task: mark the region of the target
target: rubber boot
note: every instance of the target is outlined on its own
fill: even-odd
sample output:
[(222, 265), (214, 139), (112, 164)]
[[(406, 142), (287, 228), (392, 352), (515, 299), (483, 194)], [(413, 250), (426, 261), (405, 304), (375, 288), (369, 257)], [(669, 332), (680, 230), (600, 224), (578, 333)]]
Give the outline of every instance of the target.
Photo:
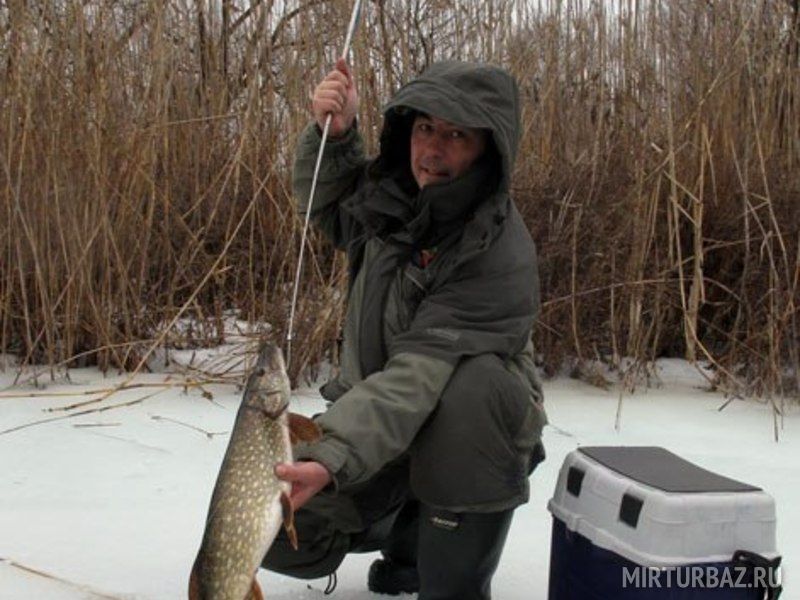
[(419, 503), (414, 500), (407, 502), (400, 511), (381, 549), (384, 558), (374, 561), (370, 567), (368, 575), (368, 589), (375, 593), (394, 595), (402, 593), (416, 593), (419, 589), (419, 579), (416, 566), (417, 556), (419, 518)]
[(421, 505), (417, 565), (420, 581), (418, 600), (489, 600), (491, 596), (491, 580), (497, 568), (513, 515), (513, 510), (493, 513), (454, 513)]

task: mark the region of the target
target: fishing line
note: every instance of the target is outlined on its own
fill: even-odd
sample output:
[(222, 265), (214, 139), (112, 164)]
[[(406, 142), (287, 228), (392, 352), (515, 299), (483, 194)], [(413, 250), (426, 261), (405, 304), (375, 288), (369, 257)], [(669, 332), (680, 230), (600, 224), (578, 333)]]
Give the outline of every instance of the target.
[[(295, 274), (286, 340), (286, 365), (288, 369), (291, 364), (295, 314), (307, 238), (307, 235), (319, 173), (325, 145), (327, 139), (332, 118), (332, 113), (328, 113), (325, 121), (320, 145), (316, 161), (301, 238), (299, 255)], [(341, 58), (347, 61), (352, 40), (360, 18), (361, 6), (361, 0), (355, 0)]]

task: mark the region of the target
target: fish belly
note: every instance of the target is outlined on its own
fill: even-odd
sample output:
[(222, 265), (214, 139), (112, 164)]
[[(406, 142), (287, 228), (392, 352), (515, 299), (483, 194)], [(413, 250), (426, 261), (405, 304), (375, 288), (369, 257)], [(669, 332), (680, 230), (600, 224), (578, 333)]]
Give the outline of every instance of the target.
[(206, 534), (198, 561), (203, 599), (224, 600), (243, 600), (249, 592), (256, 572), (283, 523), (281, 496), (290, 492), (290, 484), (278, 479), (274, 474), (274, 468), (277, 463), (291, 461), (291, 446), (289, 442), (288, 427), (276, 422), (244, 425), (239, 429), (240, 439), (231, 441), (215, 488), (206, 528)]

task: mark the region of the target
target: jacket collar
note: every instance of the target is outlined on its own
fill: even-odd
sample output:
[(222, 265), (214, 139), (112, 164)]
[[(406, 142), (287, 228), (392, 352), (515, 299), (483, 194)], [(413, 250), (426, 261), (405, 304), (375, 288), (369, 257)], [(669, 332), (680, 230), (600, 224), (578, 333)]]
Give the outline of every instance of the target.
[(418, 190), (415, 184), (409, 184), (410, 173), (397, 173), (369, 180), (366, 185), (347, 202), (345, 208), (364, 225), (368, 235), (387, 237), (404, 244), (412, 246), (433, 242), (447, 236), (459, 229), (472, 230), (480, 235), (491, 230), (490, 222), (479, 224), (474, 221), (490, 221), (498, 215), (505, 219), (507, 195), (497, 192), (497, 177), (495, 166), (488, 161), (480, 161), (465, 174), (451, 181), (441, 184), (435, 184)]

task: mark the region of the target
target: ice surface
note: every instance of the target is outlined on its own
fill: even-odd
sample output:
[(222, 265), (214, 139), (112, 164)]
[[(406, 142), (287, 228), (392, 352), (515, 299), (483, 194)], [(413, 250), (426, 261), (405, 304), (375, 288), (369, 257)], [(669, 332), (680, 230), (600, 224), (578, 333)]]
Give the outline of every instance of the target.
[[(135, 405), (43, 424), (0, 436), (0, 599), (173, 599), (185, 597), (187, 577), (201, 537), (210, 493), (225, 449), (231, 426), (241, 394), (233, 385), (209, 385), (213, 403), (197, 389), (170, 388)], [(503, 559), (494, 580), (494, 597), (500, 600), (536, 600), (547, 596), (550, 516), (546, 509), (564, 456), (579, 445), (660, 445), (703, 467), (758, 486), (774, 496), (778, 513), (778, 547), (784, 558), (785, 600), (800, 599), (791, 582), (800, 565), (800, 412), (795, 406), (786, 413), (778, 442), (774, 442), (772, 409), (767, 403), (734, 401), (719, 413), (724, 397), (704, 390), (704, 381), (691, 367), (679, 361), (660, 362), (661, 385), (623, 398), (620, 432), (614, 428), (619, 395), (564, 378), (545, 383), (546, 403), (551, 423), (544, 432), (548, 458), (532, 476), (532, 501), (517, 511)], [(8, 388), (14, 377), (10, 371), (0, 374), (0, 430), (65, 413), (46, 413), (42, 410), (88, 399), (83, 390), (110, 387), (124, 377), (106, 377), (91, 369), (71, 371), (71, 383), (52, 384), (42, 391), (29, 386)], [(326, 580), (304, 582), (261, 571), (258, 577), (269, 599), (321, 599)], [(366, 570), (374, 555), (349, 556), (340, 570), (338, 587), (333, 597), (357, 600), (382, 597), (366, 592)], [(305, 389), (293, 398), (293, 410), (306, 414), (318, 412), (324, 405), (315, 391)], [(159, 389), (140, 388), (114, 394), (103, 406), (139, 399)], [(8, 394), (68, 392), (75, 395), (7, 399)], [(164, 382), (164, 373), (137, 376), (140, 383)], [(210, 436), (187, 425), (215, 434)]]

